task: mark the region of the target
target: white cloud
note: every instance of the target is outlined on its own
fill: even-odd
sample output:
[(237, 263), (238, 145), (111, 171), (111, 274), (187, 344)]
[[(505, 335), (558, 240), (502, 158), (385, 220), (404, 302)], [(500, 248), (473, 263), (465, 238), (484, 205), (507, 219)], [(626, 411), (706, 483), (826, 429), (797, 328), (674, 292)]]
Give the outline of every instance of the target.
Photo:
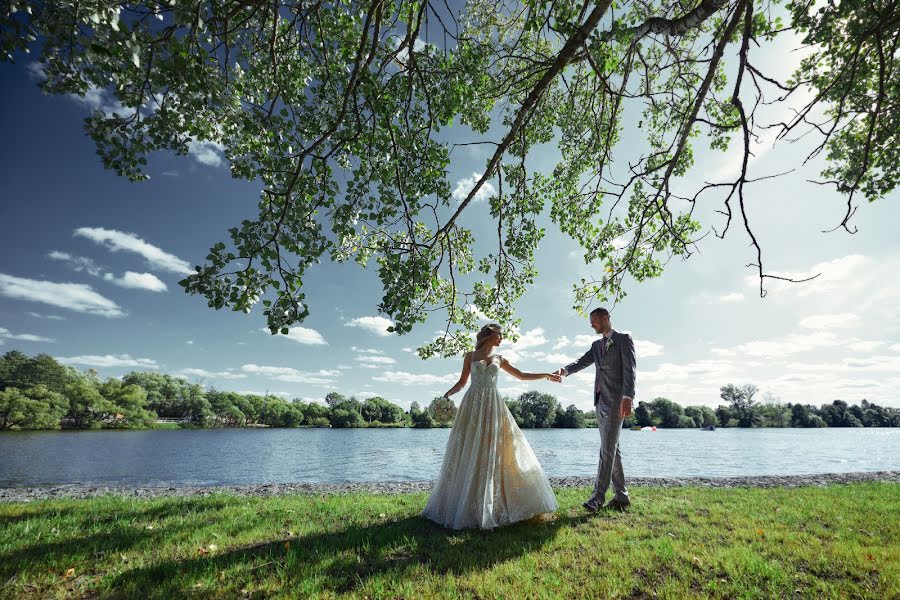
[(115, 113), (120, 117), (127, 118), (135, 114), (135, 109), (123, 106), (113, 95), (105, 90), (92, 85), (83, 95), (69, 94), (69, 98), (93, 111), (97, 110), (101, 111), (110, 117)]
[(65, 317), (60, 316), (56, 315), (46, 315), (34, 312), (28, 312), (29, 315), (36, 318), (51, 320), (65, 320)]
[(384, 354), (384, 351), (378, 349), (366, 348), (362, 348), (355, 346), (351, 346), (351, 350), (358, 353), (365, 354), (372, 354), (379, 355)]
[(289, 367), (279, 367), (251, 364), (242, 365), (241, 371), (252, 374), (265, 376), (280, 381), (295, 383), (304, 383), (318, 385), (327, 385), (332, 383), (334, 377), (341, 373), (337, 370), (322, 370), (310, 372), (305, 372)]
[(648, 358), (662, 355), (663, 346), (652, 341), (635, 339), (634, 341), (636, 357), (641, 358)]
[(563, 365), (568, 364), (574, 361), (575, 357), (566, 354), (558, 353), (548, 353), (539, 358), (543, 361), (550, 363)]
[(894, 351), (900, 351), (900, 343), (896, 343), (898, 344), (894, 344), (889, 347), (889, 350)]
[(822, 348), (831, 348), (842, 344), (846, 341), (840, 338), (835, 333), (827, 331), (814, 331), (809, 333), (795, 334), (790, 334), (782, 337), (769, 340), (756, 340), (736, 345), (729, 348), (713, 348), (712, 352), (717, 355), (725, 357), (742, 356), (769, 357), (782, 357)]
[(393, 322), (386, 318), (379, 316), (365, 316), (352, 319), (344, 324), (348, 327), (358, 327), (380, 336), (385, 337), (390, 336), (391, 332), (386, 329), (393, 326)]
[(582, 334), (576, 336), (572, 343), (573, 348), (578, 349), (583, 349), (583, 351), (587, 351), (594, 342), (599, 339), (599, 335), (596, 334), (592, 335), (588, 335)]
[(224, 146), (220, 143), (212, 141), (202, 141), (193, 139), (188, 141), (188, 152), (196, 161), (207, 166), (218, 167), (224, 162), (224, 158), (221, 153), (224, 151)]
[(26, 70), (30, 77), (36, 81), (42, 81), (47, 79), (47, 77), (44, 64), (36, 61), (32, 61), (26, 65)]
[(719, 296), (719, 301), (725, 303), (734, 303), (741, 302), (745, 300), (745, 294), (738, 292), (734, 292), (727, 294)]
[(104, 245), (113, 252), (122, 251), (135, 253), (143, 257), (151, 268), (186, 275), (192, 273), (189, 263), (145, 241), (134, 234), (120, 231), (101, 228), (82, 227), (75, 230), (74, 235), (86, 238), (99, 244)]
[[(272, 334), (276, 337), (285, 338), (304, 345), (327, 345), (327, 343), (322, 335), (317, 331), (313, 329), (302, 327), (292, 327), (287, 334)], [(259, 331), (270, 333), (267, 328), (263, 328)]]
[(858, 341), (852, 341), (847, 344), (848, 349), (855, 352), (872, 352), (885, 344), (881, 341), (860, 340)]
[(361, 355), (356, 357), (356, 360), (362, 363), (377, 364), (381, 365), (390, 364), (395, 364), (396, 360), (390, 357), (385, 356), (369, 355)]
[[(865, 272), (871, 261), (868, 257), (860, 255), (848, 255), (843, 257), (815, 264), (807, 271), (784, 272), (774, 271), (769, 274), (796, 280), (806, 279), (818, 275), (814, 280), (800, 283), (770, 279), (765, 280), (764, 287), (770, 294), (775, 293), (781, 295), (795, 294), (800, 297), (805, 297), (813, 295), (821, 296), (831, 292), (839, 292), (845, 296), (866, 286), (865, 280), (859, 276), (861, 272)], [(744, 281), (749, 287), (758, 288), (760, 280), (755, 276), (747, 276)]]
[(262, 392), (253, 390), (241, 390), (234, 393), (242, 395), (250, 395), (263, 397), (267, 396), (278, 396), (284, 398), (288, 398), (294, 395), (290, 392), (276, 391), (266, 391)]
[(322, 405), (326, 404), (322, 398), (307, 396), (301, 396), (294, 399), (296, 401), (301, 401), (307, 403), (314, 403)]
[(109, 355), (82, 355), (71, 357), (57, 357), (58, 361), (65, 364), (74, 364), (95, 367), (139, 367), (153, 369), (158, 369), (159, 365), (156, 361), (148, 358), (133, 358), (129, 354)]
[[(733, 181), (740, 175), (743, 163), (743, 140), (732, 140), (728, 150), (718, 168), (708, 180), (714, 183)], [(759, 132), (758, 136), (750, 140), (750, 153), (747, 168), (749, 174), (754, 163), (773, 149), (779, 131), (777, 127)]]
[(143, 289), (156, 292), (166, 291), (167, 287), (160, 279), (149, 273), (138, 273), (127, 270), (123, 276), (117, 278), (113, 273), (107, 272), (90, 258), (75, 256), (65, 252), (53, 251), (48, 254), (48, 258), (67, 263), (76, 272), (86, 272), (93, 276), (101, 277), (106, 281), (124, 288), (135, 289)]
[[(472, 176), (461, 179), (457, 184), (452, 194), (452, 198), (460, 202), (464, 200), (482, 177), (482, 174), (473, 172)], [(483, 201), (496, 194), (497, 190), (490, 181), (485, 181), (473, 198), (473, 202)]]
[(125, 312), (113, 301), (94, 291), (89, 285), (72, 283), (58, 283), (42, 280), (37, 280), (12, 276), (0, 273), (0, 294), (12, 298), (42, 303), (83, 313), (103, 316), (109, 318), (125, 316)]
[(68, 263), (73, 270), (77, 272), (85, 271), (91, 275), (99, 277), (102, 273), (102, 268), (97, 265), (92, 259), (78, 256), (74, 256), (66, 252), (52, 251), (47, 255), (50, 259)]
[(247, 377), (247, 375), (243, 373), (236, 373), (229, 370), (218, 372), (211, 372), (203, 369), (195, 368), (183, 368), (175, 373), (186, 376), (220, 379), (242, 379)]
[(458, 375), (450, 374), (440, 376), (429, 374), (417, 374), (401, 371), (387, 371), (371, 379), (375, 381), (399, 384), (404, 386), (415, 385), (427, 385), (441, 383), (447, 384), (456, 382), (458, 379)]
[[(409, 59), (409, 51), (408, 47), (406, 47), (396, 53), (395, 60), (401, 68), (405, 68), (407, 60)], [(421, 39), (417, 37), (413, 42), (413, 53), (420, 53), (426, 48), (426, 43)], [(396, 40), (396, 48), (403, 42), (403, 38), (397, 37)]]
[(808, 316), (800, 321), (799, 325), (804, 328), (820, 330), (840, 328), (852, 326), (861, 317), (851, 313), (841, 313), (839, 314), (823, 314)]
[(562, 336), (556, 339), (558, 340), (554, 344), (552, 348), (554, 350), (558, 350), (570, 347), (572, 345), (572, 341), (566, 336)]
[(472, 303), (469, 303), (464, 306), (466, 310), (474, 315), (479, 322), (485, 322), (489, 320), (486, 314), (476, 305)]
[(154, 275), (149, 273), (138, 273), (130, 271), (126, 271), (123, 276), (117, 277), (110, 273), (106, 273), (103, 278), (107, 281), (124, 288), (135, 289), (142, 289), (157, 292), (167, 291), (167, 285)]
[(192, 345), (195, 343), (194, 340), (187, 340), (185, 344)]
[(541, 346), (549, 341), (544, 337), (544, 329), (537, 327), (520, 334), (518, 340), (512, 344), (512, 348), (516, 351), (520, 351), (539, 346)]
[(500, 392), (501, 396), (508, 397), (516, 398), (530, 389), (526, 384), (514, 384), (514, 385), (498, 387), (498, 391)]
[[(593, 343), (600, 337), (597, 335), (577, 335), (575, 339), (570, 341), (569, 338), (564, 336), (558, 339), (553, 348), (558, 349), (566, 348), (578, 353), (579, 356), (588, 351)], [(634, 339), (635, 353), (638, 358), (649, 358), (659, 356), (663, 354), (663, 345), (648, 340)], [(629, 333), (624, 331), (621, 333)]]
[(13, 334), (7, 329), (0, 327), (0, 340), (6, 339), (11, 340), (38, 342), (46, 342), (51, 343), (56, 341), (54, 339), (32, 334)]

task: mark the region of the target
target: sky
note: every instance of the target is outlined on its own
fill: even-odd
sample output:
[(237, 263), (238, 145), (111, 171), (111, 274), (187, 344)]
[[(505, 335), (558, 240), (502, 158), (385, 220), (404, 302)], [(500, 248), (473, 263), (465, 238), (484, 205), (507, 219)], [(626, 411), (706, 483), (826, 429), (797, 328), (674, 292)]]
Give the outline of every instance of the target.
[[(305, 280), (310, 317), (287, 336), (270, 336), (260, 309), (246, 314), (208, 308), (203, 297), (186, 295), (177, 283), (242, 218), (256, 218), (257, 185), (232, 179), (221, 153), (213, 144), (196, 144), (187, 157), (156, 153), (149, 164), (150, 181), (133, 184), (104, 169), (81, 123), (92, 107), (104, 107), (109, 101), (99, 94), (81, 98), (43, 96), (35, 83), (35, 66), (27, 60), (0, 66), (0, 176), (0, 353), (16, 348), (30, 355), (45, 352), (79, 369), (95, 368), (103, 377), (118, 377), (132, 370), (160, 371), (223, 389), (321, 402), (330, 390), (362, 398), (379, 395), (407, 408), (414, 400), (424, 405), (448, 389), (459, 376), (462, 358), (420, 360), (412, 349), (431, 339), (443, 323), (435, 319), (400, 337), (385, 331), (390, 322), (375, 310), (382, 294), (376, 272), (355, 266), (323, 263), (312, 268)], [(614, 329), (632, 333), (638, 353), (637, 401), (663, 396), (685, 405), (719, 405), (722, 385), (754, 383), (766, 398), (819, 405), (838, 399), (900, 407), (900, 326), (894, 308), (900, 304), (899, 194), (860, 207), (853, 221), (859, 233), (821, 233), (840, 223), (846, 201), (829, 189), (810, 183), (822, 165), (814, 161), (802, 168), (803, 146), (763, 141), (750, 167), (754, 178), (798, 167), (791, 175), (752, 185), (747, 194), (748, 211), (771, 273), (820, 276), (805, 284), (769, 283), (767, 297), (760, 298), (747, 236), (736, 226), (723, 240), (707, 235), (689, 261), (672, 260), (661, 278), (627, 286), (628, 296), (611, 310)], [(538, 282), (517, 305), (522, 321), (519, 341), (496, 350), (519, 369), (536, 372), (554, 370), (585, 353), (596, 335), (572, 307), (572, 284), (600, 270), (584, 264), (578, 246), (546, 220), (547, 235), (537, 251)], [(514, 396), (531, 389), (554, 394), (563, 404), (590, 409), (593, 373), (588, 369), (559, 383), (523, 383), (502, 374), (500, 392)], [(685, 186), (734, 174), (740, 155), (735, 149), (726, 154), (698, 150), (695, 168), (681, 183)], [(454, 188), (466, 193), (485, 164), (486, 155), (477, 151), (454, 152), (450, 172)], [(783, 75), (798, 58), (788, 52), (789, 40), (758, 51), (757, 63)], [(481, 197), (465, 212), (465, 224), (486, 231), (490, 223), (487, 202)], [(538, 169), (552, 169), (554, 148), (542, 147), (530, 161)], [(625, 131), (624, 150), (640, 148), (640, 130), (632, 126)], [(712, 202), (700, 208), (707, 225), (721, 225)], [(476, 253), (495, 241), (488, 236), (478, 239)]]

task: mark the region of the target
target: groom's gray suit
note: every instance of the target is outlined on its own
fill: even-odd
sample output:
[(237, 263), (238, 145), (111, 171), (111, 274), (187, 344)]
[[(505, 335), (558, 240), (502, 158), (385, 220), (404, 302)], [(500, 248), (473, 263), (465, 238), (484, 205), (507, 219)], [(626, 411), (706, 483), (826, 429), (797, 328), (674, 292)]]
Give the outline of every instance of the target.
[(601, 439), (600, 458), (593, 496), (598, 502), (603, 503), (611, 481), (615, 499), (624, 503), (629, 503), (618, 443), (623, 420), (621, 406), (623, 397), (634, 399), (636, 360), (633, 341), (628, 334), (610, 331), (609, 337), (604, 336), (594, 342), (589, 350), (579, 359), (564, 368), (564, 375), (568, 376), (593, 364), (596, 368), (594, 391), (594, 402)]

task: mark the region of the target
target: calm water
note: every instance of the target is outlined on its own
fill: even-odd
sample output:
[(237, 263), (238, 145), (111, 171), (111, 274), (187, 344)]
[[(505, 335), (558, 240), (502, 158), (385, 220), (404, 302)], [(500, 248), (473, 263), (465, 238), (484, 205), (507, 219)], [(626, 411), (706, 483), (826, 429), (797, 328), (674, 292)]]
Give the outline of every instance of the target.
[[(449, 430), (379, 429), (336, 430), (322, 429), (246, 429), (240, 430), (79, 431), (75, 432), (7, 432), (0, 434), (0, 486), (70, 483), (152, 485), (179, 484), (219, 484), (433, 480), (439, 469)], [(620, 440), (627, 476), (718, 476), (900, 470), (900, 429), (724, 429), (709, 433), (697, 430), (623, 431)], [(600, 439), (595, 429), (574, 430), (525, 430), (526, 436), (548, 475), (594, 475)]]

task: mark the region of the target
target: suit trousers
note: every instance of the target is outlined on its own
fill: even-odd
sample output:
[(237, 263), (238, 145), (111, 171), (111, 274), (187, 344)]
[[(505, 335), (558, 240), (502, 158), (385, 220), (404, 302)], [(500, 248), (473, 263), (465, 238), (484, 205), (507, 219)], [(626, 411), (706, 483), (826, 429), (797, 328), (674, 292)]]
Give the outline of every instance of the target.
[(595, 406), (596, 418), (601, 440), (598, 470), (593, 496), (603, 503), (611, 482), (615, 499), (622, 502), (629, 502), (619, 447), (619, 438), (622, 427), (623, 419), (621, 412), (621, 398), (613, 400), (608, 405), (606, 400), (599, 397), (599, 393), (595, 393)]

